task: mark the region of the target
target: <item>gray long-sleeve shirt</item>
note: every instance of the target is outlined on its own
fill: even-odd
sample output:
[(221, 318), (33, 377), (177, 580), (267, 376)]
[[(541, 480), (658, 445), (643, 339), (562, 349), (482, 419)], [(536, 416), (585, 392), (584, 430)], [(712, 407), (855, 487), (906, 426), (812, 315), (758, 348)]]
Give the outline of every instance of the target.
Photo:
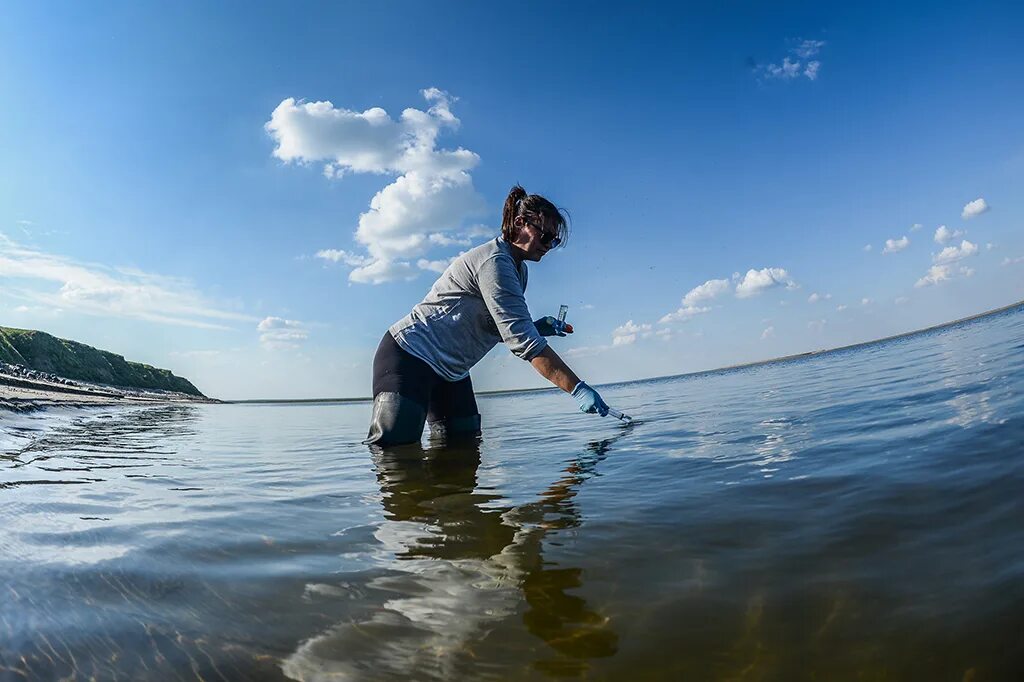
[(525, 262), (517, 265), (505, 240), (498, 237), (472, 249), (456, 259), (437, 280), (425, 298), (406, 316), (388, 329), (401, 348), (430, 365), (438, 375), (449, 381), (457, 381), (467, 376), (472, 368), (497, 343), (503, 341), (515, 355), (529, 362), (547, 346), (547, 340), (539, 334), (531, 318), (524, 296), (528, 277)]

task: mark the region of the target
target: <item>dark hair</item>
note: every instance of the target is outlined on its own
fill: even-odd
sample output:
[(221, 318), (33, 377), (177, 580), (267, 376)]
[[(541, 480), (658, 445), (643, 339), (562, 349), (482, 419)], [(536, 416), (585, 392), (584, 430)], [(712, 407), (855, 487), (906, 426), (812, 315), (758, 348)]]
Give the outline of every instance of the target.
[(560, 247), (565, 245), (569, 235), (569, 217), (568, 212), (557, 207), (544, 197), (536, 194), (531, 195), (521, 186), (517, 184), (510, 191), (504, 205), (502, 218), (501, 233), (504, 239), (510, 243), (515, 240), (517, 229), (514, 225), (515, 218), (522, 215), (526, 221), (539, 219), (542, 225), (547, 228), (554, 228), (560, 240)]

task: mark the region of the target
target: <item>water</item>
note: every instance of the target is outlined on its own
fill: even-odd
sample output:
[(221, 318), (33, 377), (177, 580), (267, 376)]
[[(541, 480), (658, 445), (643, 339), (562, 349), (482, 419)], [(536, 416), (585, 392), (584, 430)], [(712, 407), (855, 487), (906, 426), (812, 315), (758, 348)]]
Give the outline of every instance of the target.
[(0, 679), (459, 679), (1010, 680), (1024, 676), (1024, 311), (1018, 310), (903, 340), (758, 368), (616, 386), (603, 391), (608, 402), (642, 421), (632, 426), (575, 413), (573, 400), (551, 391), (480, 399), (486, 434), (479, 444), (372, 452), (360, 443), (369, 419), (369, 404), (184, 406), (0, 416), (0, 660)]

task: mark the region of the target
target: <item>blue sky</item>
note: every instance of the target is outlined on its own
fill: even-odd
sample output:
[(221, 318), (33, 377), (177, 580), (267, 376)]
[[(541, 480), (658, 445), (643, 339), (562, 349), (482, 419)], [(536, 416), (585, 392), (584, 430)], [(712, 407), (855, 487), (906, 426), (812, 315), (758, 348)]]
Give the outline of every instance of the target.
[[(580, 375), (594, 383), (685, 372), (857, 342), (953, 319), (1024, 299), (1024, 53), (1019, 40), (1024, 13), (1016, 4), (728, 4), (581, 4), (362, 3), (253, 8), (238, 5), (127, 3), (15, 3), (0, 26), (0, 91), (6, 93), (0, 147), (0, 325), (40, 329), (173, 370), (219, 398), (367, 396), (370, 360), (382, 332), (423, 296), (445, 261), (496, 232), (505, 193), (516, 182), (570, 210), (574, 224), (569, 246), (532, 267), (528, 300), (537, 317), (568, 303), (577, 334), (553, 343)], [(499, 345), (472, 373), (478, 389), (541, 386), (544, 380)]]

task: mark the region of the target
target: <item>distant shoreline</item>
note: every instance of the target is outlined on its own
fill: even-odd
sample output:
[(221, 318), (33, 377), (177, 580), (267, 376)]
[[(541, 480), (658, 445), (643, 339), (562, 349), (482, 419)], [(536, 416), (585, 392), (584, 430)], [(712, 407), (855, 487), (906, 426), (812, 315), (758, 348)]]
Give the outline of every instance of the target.
[[(813, 350), (790, 355), (680, 374), (654, 376), (601, 384), (601, 386), (618, 386), (645, 381), (653, 381), (705, 375), (792, 361), (811, 357), (815, 357), (895, 340), (950, 327), (1006, 312), (1024, 306), (1024, 299), (1011, 304), (955, 320), (911, 331), (871, 340), (827, 349)], [(373, 399), (369, 397), (353, 398), (270, 399), (224, 400), (219, 402), (226, 404), (328, 404), (369, 402)], [(477, 392), (476, 396), (487, 397), (558, 390), (553, 387), (539, 387), (541, 388), (509, 389)]]

